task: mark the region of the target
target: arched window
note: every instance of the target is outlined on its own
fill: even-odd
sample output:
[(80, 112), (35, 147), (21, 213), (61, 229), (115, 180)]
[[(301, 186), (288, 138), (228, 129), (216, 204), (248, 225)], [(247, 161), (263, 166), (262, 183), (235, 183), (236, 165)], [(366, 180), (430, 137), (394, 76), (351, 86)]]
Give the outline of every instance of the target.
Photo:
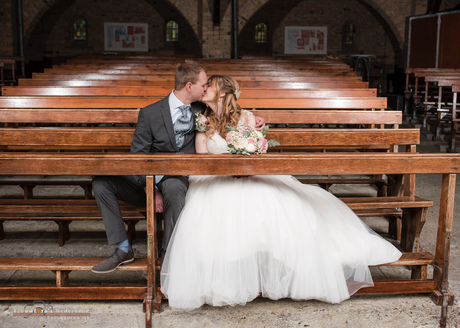
[(166, 25), (166, 41), (178, 41), (178, 24), (174, 21), (169, 21)]
[(255, 26), (255, 43), (267, 43), (267, 25), (264, 23), (260, 23)]
[(356, 30), (355, 26), (352, 22), (349, 22), (345, 23), (342, 30), (343, 36), (343, 44), (346, 45), (350, 45), (354, 44), (356, 34)]
[(85, 19), (79, 18), (80, 19), (76, 19), (73, 24), (73, 30), (74, 40), (86, 40), (86, 23)]

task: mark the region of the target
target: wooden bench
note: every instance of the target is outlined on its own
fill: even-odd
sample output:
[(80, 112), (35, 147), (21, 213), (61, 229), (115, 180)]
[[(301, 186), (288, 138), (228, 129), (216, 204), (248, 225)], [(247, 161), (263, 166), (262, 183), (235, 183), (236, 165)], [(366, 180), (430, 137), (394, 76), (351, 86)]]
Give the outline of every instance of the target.
[[(429, 68), (406, 68), (406, 76), (405, 99), (405, 111), (407, 114), (408, 102), (411, 97), (413, 98), (413, 119), (417, 118), (416, 117), (416, 110), (419, 102), (422, 98), (420, 91), (423, 90), (423, 84), (420, 84), (425, 77), (435, 75), (439, 76), (457, 74), (460, 72), (460, 69), (451, 69)], [(413, 89), (411, 89), (410, 84), (410, 78), (413, 77), (414, 83)], [(425, 84), (426, 88), (428, 88), (428, 84)]]
[[(147, 283), (143, 286), (88, 286), (74, 287), (70, 285), (68, 274), (71, 270), (86, 270), (101, 259), (85, 259), (83, 263), (77, 259), (49, 260), (41, 258), (0, 259), (0, 269), (9, 270), (56, 270), (56, 282), (54, 286), (41, 287), (25, 286), (0, 286), (0, 299), (23, 299), (28, 297), (44, 299), (143, 299), (146, 313), (146, 325), (151, 326), (151, 310), (159, 310), (162, 297), (158, 284), (159, 269), (162, 263), (157, 257), (157, 243), (160, 238), (159, 223), (154, 217), (153, 190), (154, 174), (255, 174), (334, 175), (389, 175), (406, 176), (404, 196), (352, 198), (346, 200), (358, 215), (398, 215), (402, 212), (408, 213), (403, 222), (404, 235), (400, 244), (408, 250), (399, 261), (390, 265), (408, 265), (412, 266), (411, 279), (387, 281), (376, 281), (373, 288), (364, 289), (359, 293), (431, 293), (436, 303), (442, 306), (442, 320), (445, 324), (447, 306), (453, 302), (453, 297), (447, 290), (447, 275), (449, 255), (449, 236), (451, 229), (455, 176), (460, 158), (424, 155), (409, 153), (399, 154), (386, 152), (409, 143), (409, 149), (414, 150), (418, 140), (418, 131), (402, 129), (375, 129), (370, 116), (363, 116), (361, 123), (367, 128), (335, 129), (271, 129), (271, 136), (285, 142), (286, 147), (316, 149), (329, 148), (343, 150), (334, 154), (316, 152), (304, 153), (274, 153), (248, 157), (227, 155), (171, 154), (132, 154), (127, 152), (99, 153), (87, 153), (92, 148), (114, 147), (113, 141), (129, 146), (131, 139), (126, 138), (127, 133), (132, 127), (107, 127), (103, 131), (125, 131), (112, 140), (111, 146), (99, 141), (88, 146), (85, 142), (94, 142), (95, 134), (104, 128), (96, 126), (85, 135), (85, 139), (79, 141), (74, 135), (83, 131), (81, 127), (60, 127), (41, 129), (52, 131), (47, 137), (45, 132), (40, 132), (44, 146), (39, 144), (7, 145), (7, 151), (0, 154), (0, 175), (60, 175), (79, 176), (136, 174), (147, 175), (147, 259), (139, 261), (134, 270), (147, 270)], [(418, 241), (417, 234), (423, 225), (427, 209), (433, 203), (415, 197), (413, 178), (418, 173), (444, 173), (438, 229), (437, 254), (414, 253)], [(293, 106), (288, 108), (318, 108), (325, 112), (349, 112), (345, 108), (383, 109), (387, 106), (364, 101), (355, 107), (340, 97), (329, 103), (322, 98), (310, 99), (300, 107)], [(343, 79), (320, 82), (243, 81), (240, 85), (244, 87), (281, 87), (286, 88), (338, 86), (349, 88), (359, 86)], [(148, 81), (144, 80), (99, 80), (106, 86), (150, 85), (171, 86), (170, 82)], [(18, 134), (30, 135), (30, 130), (39, 132), (40, 128), (2, 128), (5, 137), (14, 142), (22, 139)], [(242, 106), (246, 108), (286, 108), (282, 102), (269, 102), (265, 99), (251, 99), (253, 106)], [(54, 111), (73, 116), (72, 107), (46, 107), (46, 100), (37, 98), (44, 113), (49, 116)], [(10, 104), (21, 115), (34, 108), (33, 101), (25, 99), (23, 107)], [(59, 149), (61, 140), (65, 143), (63, 148), (76, 146), (77, 152), (57, 152), (49, 153), (49, 149)], [(74, 79), (61, 82), (73, 85), (81, 84), (85, 86), (97, 81), (81, 81)], [(436, 274), (431, 278), (427, 278), (427, 265), (433, 265)], [(297, 144), (284, 133), (298, 134)], [(353, 112), (363, 113), (382, 114), (386, 111), (361, 111)], [(40, 148), (48, 152), (21, 152)], [(377, 153), (363, 152), (355, 150), (382, 150)], [(36, 199), (22, 200), (24, 205)], [(95, 107), (78, 107), (88, 111)], [(148, 60), (152, 61), (152, 56), (143, 56)], [(342, 152), (351, 147), (352, 151)], [(302, 102), (298, 99), (291, 102)]]
[[(435, 126), (434, 139), (441, 141), (442, 125), (450, 125), (450, 133), (446, 136), (445, 140), (448, 144), (448, 151), (455, 152), (455, 140), (457, 128), (457, 122), (455, 110), (453, 110), (453, 106), (455, 93), (452, 90), (452, 85), (460, 81), (460, 72), (456, 74), (436, 75), (430, 75), (425, 77), (425, 89), (424, 118), (425, 126), (428, 119), (428, 112), (427, 107), (431, 106), (435, 109), (434, 118)], [(438, 89), (436, 96), (432, 96), (433, 99), (430, 99), (428, 83), (433, 83)]]
[[(208, 67), (210, 74), (218, 74), (231, 75), (236, 77), (238, 81), (245, 81), (248, 77), (252, 80), (255, 76), (264, 77), (279, 76), (284, 77), (295, 76), (315, 76), (319, 74), (326, 76), (331, 74), (342, 79), (348, 75), (352, 79), (345, 79), (350, 82), (357, 82), (360, 80), (355, 77), (349, 66), (342, 62), (332, 61), (322, 59), (308, 60), (250, 60), (246, 61), (234, 60), (201, 60), (199, 61)], [(131, 56), (124, 58), (105, 58), (99, 59), (97, 58), (81, 57), (70, 60), (67, 64), (57, 65), (50, 69), (46, 69), (44, 74), (38, 73), (34, 77), (41, 79), (48, 79), (45, 74), (51, 74), (50, 80), (53, 75), (64, 76), (64, 73), (100, 73), (100, 75), (124, 75), (132, 77), (134, 75), (134, 80), (144, 80), (156, 77), (164, 79), (165, 75), (173, 78), (175, 67), (182, 58), (175, 61), (170, 58), (155, 56), (140, 57)], [(34, 78), (31, 83), (37, 83)], [(84, 79), (89, 79), (86, 75)], [(109, 78), (104, 77), (105, 81)], [(26, 83), (31, 82), (26, 80)]]
[[(141, 80), (96, 80), (74, 79), (67, 80), (49, 79), (18, 79), (18, 86), (78, 86), (83, 87), (100, 86), (111, 87), (137, 86), (160, 87), (165, 87), (171, 90), (175, 87), (173, 81), (150, 81), (139, 79)], [(317, 81), (312, 81), (305, 82), (265, 81), (238, 81), (241, 88), (263, 88), (300, 89), (345, 88), (367, 88), (367, 82), (357, 81), (345, 81), (341, 80), (333, 81)]]
[[(241, 61), (231, 61), (219, 63), (213, 61), (199, 60), (200, 63), (204, 64), (211, 74), (228, 75), (231, 71), (246, 72), (250, 74), (269, 74), (269, 72), (286, 72), (290, 73), (315, 72), (347, 72), (351, 71), (350, 67), (343, 63), (333, 65), (329, 64), (325, 65), (317, 62), (313, 64), (307, 65), (297, 62), (288, 64), (283, 62), (279, 63), (256, 62), (252, 62), (245, 64), (241, 64)], [(125, 74), (138, 70), (149, 70), (152, 72), (158, 72), (163, 74), (169, 71), (173, 74), (178, 63), (173, 65), (169, 65), (160, 63), (134, 63), (130, 62), (118, 63), (106, 63), (97, 64), (91, 63), (69, 63), (58, 65), (45, 69), (44, 72), (49, 73), (69, 73), (81, 71), (84, 72), (98, 72), (111, 71), (115, 72), (120, 71)]]
[[(127, 266), (121, 270), (140, 270), (147, 271), (147, 280), (144, 286), (134, 286), (127, 284), (120, 286), (72, 286), (69, 281), (68, 272), (75, 270), (87, 270), (101, 259), (35, 258), (1, 258), (0, 263), (0, 270), (52, 270), (56, 272), (56, 280), (53, 286), (0, 286), (0, 300), (28, 299), (58, 300), (67, 299), (143, 299), (146, 313), (146, 326), (151, 327), (152, 311), (159, 311), (163, 297), (159, 288), (158, 280), (161, 261), (157, 257), (158, 230), (154, 216), (155, 211), (153, 198), (154, 178), (151, 174), (193, 175), (198, 174), (214, 175), (239, 174), (243, 175), (260, 174), (306, 174), (319, 175), (342, 174), (390, 174), (405, 175), (443, 173), (437, 236), (435, 254), (410, 252), (404, 254), (400, 260), (389, 265), (409, 265), (414, 268), (412, 278), (391, 280), (375, 281), (374, 286), (360, 290), (357, 294), (367, 294), (430, 293), (434, 302), (442, 307), (441, 314), (441, 327), (446, 325), (448, 306), (453, 304), (453, 296), (448, 289), (448, 276), (450, 241), (452, 230), (456, 174), (460, 172), (460, 156), (452, 154), (372, 153), (308, 153), (274, 153), (257, 156), (250, 156), (195, 154), (143, 154), (121, 153), (105, 154), (71, 153), (0, 153), (0, 175), (37, 175), (113, 175), (136, 174), (147, 175), (147, 259), (136, 260), (132, 266)], [(432, 277), (423, 277), (421, 273), (427, 265), (433, 265), (434, 273)]]
[[(102, 220), (100, 212), (95, 200), (63, 199), (0, 199), (0, 239), (4, 239), (4, 233), (3, 222), (7, 220), (25, 221), (34, 220), (53, 220), (58, 226), (58, 235), (59, 245), (63, 246), (70, 237), (69, 225), (72, 221), (79, 220)], [(120, 207), (122, 212), (122, 216), (127, 226), (128, 237), (130, 241), (136, 239), (136, 231), (135, 227), (138, 222), (145, 219), (145, 208), (134, 206), (121, 202)]]
[(12, 60), (14, 63), (12, 67), (12, 81), (16, 83), (16, 71), (15, 73), (16, 68), (20, 69), (21, 74), (19, 76), (25, 78), (26, 75), (25, 70), (25, 60), (24, 56), (8, 56), (4, 57), (0, 57), (0, 62), (4, 61), (8, 61), (10, 64)]
[[(449, 105), (448, 101), (452, 101), (449, 98), (447, 102), (444, 98), (443, 100), (444, 91), (449, 91), (445, 87), (450, 87), (453, 85), (448, 83), (444, 83), (445, 80), (451, 80), (460, 79), (460, 72), (457, 74), (429, 75), (424, 76), (425, 85), (424, 94), (424, 116), (423, 127), (426, 127), (428, 107), (435, 107), (437, 113), (445, 112), (443, 113), (449, 112), (448, 105)], [(431, 92), (432, 89), (431, 86), (436, 87), (436, 92)]]
[[(97, 96), (112, 97), (116, 96), (121, 97), (127, 96), (132, 97), (165, 97), (171, 92), (171, 88), (167, 87), (128, 86), (112, 87), (103, 87), (99, 86), (85, 87), (76, 87), (34, 86), (6, 86), (2, 88), (2, 96)], [(268, 89), (241, 88), (241, 95), (240, 99), (251, 98), (298, 98), (349, 97), (377, 97), (377, 89), (363, 88), (361, 89), (357, 88), (339, 89), (335, 88), (329, 89), (280, 89), (276, 88)]]
[[(172, 82), (174, 81), (174, 75), (168, 74), (163, 75), (149, 74), (112, 74), (82, 73), (61, 73), (57, 74), (49, 73), (33, 73), (32, 79), (59, 80), (115, 80), (130, 81), (128, 80), (143, 81)], [(293, 82), (325, 81), (328, 82), (340, 81), (351, 82), (359, 82), (360, 80), (355, 76), (344, 76), (341, 72), (334, 75), (325, 75), (322, 73), (317, 73), (316, 75), (304, 76), (293, 75), (289, 76), (282, 74), (278, 76), (260, 77), (249, 75), (239, 75), (231, 74), (238, 82), (255, 81), (266, 81), (268, 78), (270, 81)]]
[[(234, 77), (237, 80), (242, 80), (248, 77), (258, 78), (293, 77), (291, 76), (302, 77), (315, 77), (319, 76), (338, 77), (355, 77), (351, 69), (337, 68), (329, 66), (316, 68), (314, 67), (302, 69), (298, 67), (294, 68), (277, 68), (272, 66), (273, 69), (257, 70), (257, 67), (251, 70), (247, 69), (240, 69), (229, 66), (225, 68), (222, 66), (212, 68), (211, 75), (226, 75)], [(154, 76), (162, 77), (165, 76), (174, 76), (175, 71), (175, 67), (167, 69), (161, 68), (138, 67), (124, 68), (120, 68), (116, 66), (112, 67), (99, 68), (93, 67), (81, 67), (75, 64), (75, 66), (46, 68), (43, 73), (34, 73), (31, 77), (36, 78), (42, 75), (48, 76), (52, 74), (60, 75), (71, 74), (125, 75)]]
[(451, 142), (450, 148), (453, 152), (455, 150), (456, 140), (455, 142), (456, 137), (456, 133), (458, 128), (458, 122), (460, 118), (458, 114), (457, 104), (458, 100), (458, 93), (460, 90), (460, 80), (443, 80), (445, 81), (440, 81), (440, 83), (444, 83), (444, 85), (450, 85), (452, 89), (453, 96), (452, 103), (452, 123), (451, 134), (450, 138)]
[[(164, 97), (101, 97), (103, 96), (79, 97), (27, 96), (6, 97), (0, 97), (0, 108), (48, 108), (59, 109), (70, 108), (74, 109), (83, 108), (104, 108), (117, 109), (142, 108), (163, 98)], [(345, 109), (384, 110), (387, 106), (387, 99), (382, 97), (339, 97), (331, 98), (326, 97), (312, 98), (243, 98), (238, 102), (242, 108), (251, 109)]]
[[(1, 82), (1, 85), (5, 85), (8, 82), (15, 83), (16, 81), (15, 69), (16, 61), (13, 59), (5, 57), (0, 57)], [(11, 73), (11, 75), (9, 75), (9, 80), (6, 79), (4, 69), (8, 66), (9, 66)]]
[[(348, 128), (312, 128), (308, 129), (296, 128), (271, 128), (268, 137), (280, 141), (282, 150), (297, 149), (313, 151), (325, 150), (356, 151), (398, 151), (398, 146), (407, 146), (409, 151), (415, 151), (415, 147), (419, 142), (419, 129), (397, 129), (402, 117), (400, 112), (388, 111), (333, 110), (257, 110), (254, 114), (263, 117), (268, 124), (309, 125), (338, 125), (346, 124)], [(105, 150), (128, 151), (131, 144), (134, 127), (30, 127), (0, 128), (0, 146), (9, 151), (58, 150), (63, 151), (100, 151)], [(104, 123), (134, 124), (137, 120), (138, 110), (120, 109), (116, 111), (108, 109), (53, 109), (1, 108), (0, 116), (1, 121), (13, 123), (64, 124), (77, 122), (93, 124)], [(307, 183), (316, 183), (328, 189), (332, 184), (355, 183), (376, 185), (380, 197), (385, 195), (388, 180), (381, 176), (356, 179), (348, 179), (338, 176), (309, 179), (304, 178), (300, 181)], [(371, 211), (375, 216), (387, 216), (391, 223), (391, 233), (399, 239), (403, 228), (396, 226), (401, 223), (400, 218), (405, 216), (399, 208), (407, 207), (395, 204), (391, 215), (374, 202), (363, 205), (369, 215)], [(403, 233), (402, 242), (406, 249), (417, 248), (419, 235), (424, 221), (426, 205), (421, 203), (415, 206), (420, 210), (415, 216), (417, 233)], [(31, 185), (52, 184), (48, 179), (21, 179), (10, 179), (7, 183), (12, 184), (16, 182), (22, 186), (25, 192), (25, 199), (33, 198)], [(72, 180), (74, 184), (87, 187), (86, 198), (91, 198), (90, 178)], [(61, 228), (60, 239), (61, 246), (66, 239), (62, 234), (68, 235), (68, 226)], [(398, 190), (402, 177), (392, 177), (396, 180), (389, 190)], [(390, 129), (376, 128), (361, 128), (376, 126), (390, 126)], [(398, 191), (391, 191), (389, 195), (399, 195)], [(405, 194), (414, 196), (413, 191), (408, 190)], [(54, 220), (61, 223), (63, 218)], [(59, 184), (60, 180), (55, 180), (54, 184)]]
[[(221, 60), (200, 60), (201, 63), (208, 67), (210, 74), (231, 75), (238, 81), (256, 81), (269, 79), (273, 81), (296, 82), (305, 80), (309, 81), (336, 80), (356, 82), (359, 80), (349, 66), (341, 62), (324, 60), (318, 58), (314, 60), (296, 60), (292, 59), (274, 60), (252, 60), (242, 61), (225, 59)], [(159, 56), (133, 57), (122, 58), (78, 58), (70, 61), (66, 64), (58, 65), (48, 69), (43, 73), (35, 73), (32, 79), (61, 80), (77, 79), (94, 80), (133, 80), (172, 81), (174, 77), (174, 71), (179, 61)]]
[(82, 55), (69, 59), (64, 65), (85, 65), (101, 67), (126, 66), (148, 65), (155, 68), (164, 67), (174, 68), (177, 64), (185, 59), (193, 59), (205, 64), (206, 67), (219, 67), (233, 65), (238, 69), (243, 68), (254, 69), (254, 67), (263, 69), (267, 69), (282, 67), (287, 67), (296, 68), (300, 67), (305, 68), (311, 67), (316, 68), (322, 66), (331, 66), (351, 69), (345, 63), (337, 60), (331, 60), (318, 57), (303, 57), (289, 58), (285, 57), (281, 58), (276, 58), (272, 56), (265, 58), (248, 58), (243, 60), (237, 59), (213, 59), (193, 58), (190, 56), (185, 56), (173, 58), (169, 55), (156, 55), (142, 56), (136, 55), (124, 56), (116, 55)]

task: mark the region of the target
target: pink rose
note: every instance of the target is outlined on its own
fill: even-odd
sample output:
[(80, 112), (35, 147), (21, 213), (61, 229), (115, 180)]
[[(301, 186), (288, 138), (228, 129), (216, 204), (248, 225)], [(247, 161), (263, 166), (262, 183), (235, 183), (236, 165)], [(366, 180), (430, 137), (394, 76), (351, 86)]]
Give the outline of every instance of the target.
[(265, 139), (260, 139), (258, 142), (259, 146), (261, 147), (264, 152), (266, 152), (268, 148), (268, 141)]
[(204, 125), (205, 124), (208, 122), (206, 117), (203, 115), (201, 115), (199, 121), (200, 119), (200, 123)]
[(248, 143), (250, 144), (254, 144), (254, 146), (257, 142), (258, 141), (254, 138), (250, 138), (252, 137), (248, 138)]
[(233, 143), (234, 139), (234, 137), (236, 133), (235, 131), (231, 131), (227, 133), (226, 139), (227, 143)]

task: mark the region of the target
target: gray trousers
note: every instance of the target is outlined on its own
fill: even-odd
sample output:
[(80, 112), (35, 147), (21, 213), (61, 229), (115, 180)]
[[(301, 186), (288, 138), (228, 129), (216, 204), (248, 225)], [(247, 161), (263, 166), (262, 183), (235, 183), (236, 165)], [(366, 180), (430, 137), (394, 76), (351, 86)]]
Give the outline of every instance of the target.
[[(94, 195), (99, 208), (101, 212), (109, 244), (115, 244), (128, 239), (118, 200), (137, 206), (146, 206), (146, 194), (144, 189), (146, 185), (145, 176), (95, 176), (92, 182)], [(163, 196), (163, 208), (164, 230), (162, 245), (162, 250), (166, 249), (175, 225), (182, 209), (185, 203), (185, 197), (188, 187), (188, 177), (182, 176), (165, 176), (157, 185)]]

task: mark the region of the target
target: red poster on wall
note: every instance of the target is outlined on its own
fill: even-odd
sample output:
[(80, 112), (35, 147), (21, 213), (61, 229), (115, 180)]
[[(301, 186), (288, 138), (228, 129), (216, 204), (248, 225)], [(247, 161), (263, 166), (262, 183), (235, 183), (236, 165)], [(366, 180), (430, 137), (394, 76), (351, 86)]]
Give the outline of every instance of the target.
[(104, 47), (105, 51), (148, 51), (148, 25), (143, 23), (104, 23), (105, 37), (105, 45)]
[(305, 27), (294, 26), (290, 27), (285, 27), (285, 54), (326, 54), (327, 50), (327, 27)]

